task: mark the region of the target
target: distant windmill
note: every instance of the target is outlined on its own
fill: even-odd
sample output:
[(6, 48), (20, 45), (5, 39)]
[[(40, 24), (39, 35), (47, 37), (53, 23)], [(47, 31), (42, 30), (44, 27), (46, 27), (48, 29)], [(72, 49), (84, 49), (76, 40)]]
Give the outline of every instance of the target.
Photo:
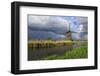
[(66, 33), (67, 40), (69, 40), (73, 41), (72, 37), (72, 33), (78, 33), (76, 34), (81, 33), (83, 32), (84, 34), (88, 34), (87, 33), (86, 31), (81, 31), (79, 32), (71, 31), (70, 25), (71, 26), (69, 22), (69, 27), (67, 32)]

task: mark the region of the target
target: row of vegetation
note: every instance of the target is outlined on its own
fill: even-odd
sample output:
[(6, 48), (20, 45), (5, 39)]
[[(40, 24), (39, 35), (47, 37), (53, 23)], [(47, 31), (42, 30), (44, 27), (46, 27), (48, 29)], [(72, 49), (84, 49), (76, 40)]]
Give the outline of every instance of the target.
[(42, 48), (47, 47), (54, 47), (59, 46), (72, 45), (74, 42), (70, 40), (57, 41), (47, 40), (43, 41), (31, 41), (28, 43), (28, 47), (31, 48), (41, 48), (44, 47)]

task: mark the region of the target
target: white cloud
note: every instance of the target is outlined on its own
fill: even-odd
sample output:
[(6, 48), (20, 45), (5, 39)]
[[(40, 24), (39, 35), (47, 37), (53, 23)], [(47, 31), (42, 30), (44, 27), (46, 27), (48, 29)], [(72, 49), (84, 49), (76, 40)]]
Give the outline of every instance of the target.
[[(28, 18), (28, 22), (29, 26), (36, 27), (44, 27), (42, 28), (46, 27), (48, 28), (51, 27), (64, 28), (65, 28), (67, 29), (68, 25), (68, 21), (61, 17), (57, 16), (41, 16), (29, 15)], [(50, 24), (51, 24), (51, 25), (50, 26)]]
[(79, 24), (78, 32), (87, 32), (88, 28), (87, 30), (87, 25), (81, 24), (80, 26)]
[(79, 27), (79, 32), (82, 32), (84, 30), (84, 26), (81, 24)]
[(38, 24), (42, 26), (40, 27), (46, 26), (46, 23), (47, 25), (49, 18), (50, 20), (50, 16), (44, 16), (40, 17), (42, 16), (29, 15), (28, 18), (29, 27), (30, 25), (33, 26), (38, 26), (33, 24)]
[(89, 22), (88, 21), (88, 17), (79, 17), (78, 19), (81, 25), (82, 24)]

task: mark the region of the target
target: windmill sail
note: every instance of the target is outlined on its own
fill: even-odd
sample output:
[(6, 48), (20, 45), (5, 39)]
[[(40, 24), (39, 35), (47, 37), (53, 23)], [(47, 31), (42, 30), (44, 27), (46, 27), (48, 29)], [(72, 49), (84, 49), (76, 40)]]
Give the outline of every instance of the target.
[(66, 39), (68, 40), (72, 40), (72, 38), (70, 28), (70, 22), (69, 24), (68, 31), (66, 33)]
[(76, 31), (78, 32), (74, 31), (71, 31), (71, 26), (69, 22), (68, 31), (66, 33), (66, 39), (69, 40), (73, 41), (72, 34), (73, 33), (78, 34), (82, 33), (87, 34), (89, 33), (86, 31)]

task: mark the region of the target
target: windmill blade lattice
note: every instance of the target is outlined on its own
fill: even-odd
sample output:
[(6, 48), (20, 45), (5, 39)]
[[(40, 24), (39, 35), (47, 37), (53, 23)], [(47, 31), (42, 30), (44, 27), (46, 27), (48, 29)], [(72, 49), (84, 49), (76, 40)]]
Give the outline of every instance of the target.
[(70, 27), (70, 23), (69, 25), (69, 30), (66, 32), (68, 39), (73, 40), (72, 37), (72, 33), (80, 34), (81, 33), (87, 34), (89, 32), (85, 31), (81, 31), (75, 32), (76, 31), (71, 31)]

